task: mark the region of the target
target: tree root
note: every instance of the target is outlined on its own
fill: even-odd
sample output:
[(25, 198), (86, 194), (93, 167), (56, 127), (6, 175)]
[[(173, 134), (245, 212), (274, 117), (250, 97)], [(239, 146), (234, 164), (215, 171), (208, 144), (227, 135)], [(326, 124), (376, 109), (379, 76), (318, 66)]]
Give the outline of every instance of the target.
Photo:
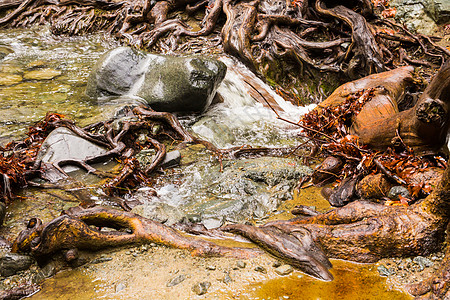
[[(45, 259), (57, 251), (74, 249), (87, 250), (96, 250), (133, 244), (145, 244), (154, 242), (166, 246), (189, 250), (195, 256), (219, 256), (232, 257), (244, 259), (260, 255), (262, 251), (252, 248), (232, 248), (218, 245), (183, 233), (170, 227), (132, 213), (119, 211), (111, 209), (98, 207), (84, 209), (77, 207), (68, 210), (61, 216), (43, 225), (39, 219), (32, 220), (27, 229), (20, 234), (13, 245), (13, 251), (22, 252), (29, 252), (38, 259)], [(112, 231), (103, 231), (95, 229), (91, 226), (101, 228), (105, 227), (115, 229)]]
[[(148, 0), (137, 3), (133, 1), (112, 2), (100, 0), (59, 1), (55, 0), (38, 0), (16, 1), (11, 0), (0, 5), (0, 10), (9, 12), (0, 21), (0, 26), (27, 26), (33, 24), (50, 23), (52, 32), (56, 34), (67, 34), (71, 35), (104, 30), (131, 45), (141, 48), (160, 51), (173, 51), (177, 49), (188, 49), (187, 45), (195, 43), (197, 37), (211, 35), (216, 36), (219, 30), (224, 51), (236, 56), (254, 70), (267, 75), (278, 71), (275, 59), (296, 63), (302, 69), (307, 69), (344, 74), (348, 78), (356, 78), (407, 63), (435, 66), (437, 62), (441, 64), (450, 56), (450, 52), (437, 44), (429, 37), (413, 34), (401, 26), (385, 19), (377, 19), (373, 12), (373, 8), (367, 0), (337, 5), (332, 1), (327, 0), (283, 2), (273, 5), (269, 0), (241, 1), (215, 0), (207, 2), (203, 0), (169, 0), (153, 2)], [(199, 23), (200, 29), (193, 30), (173, 12), (186, 12), (189, 18), (195, 18), (193, 11), (198, 11), (205, 7), (203, 20)], [(421, 59), (414, 58), (416, 50), (421, 51), (427, 58)], [(375, 28), (365, 19), (369, 15), (380, 28)], [(330, 26), (329, 19), (333, 19), (339, 26)], [(345, 46), (348, 40), (352, 40), (350, 46)]]

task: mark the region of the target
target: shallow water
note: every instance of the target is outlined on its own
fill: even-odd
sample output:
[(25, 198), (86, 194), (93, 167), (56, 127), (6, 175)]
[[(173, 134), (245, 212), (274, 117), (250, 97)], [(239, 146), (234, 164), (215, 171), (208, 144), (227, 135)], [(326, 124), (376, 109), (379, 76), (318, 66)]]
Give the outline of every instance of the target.
[[(340, 278), (330, 283), (324, 283), (297, 272), (287, 277), (278, 277), (269, 266), (267, 275), (253, 271), (255, 264), (270, 266), (274, 259), (266, 255), (247, 262), (248, 268), (239, 272), (234, 269), (235, 260), (193, 258), (178, 250), (158, 247), (135, 258), (125, 253), (126, 249), (107, 251), (102, 254), (113, 257), (113, 261), (97, 265), (89, 265), (60, 273), (44, 282), (42, 291), (32, 298), (37, 299), (130, 299), (179, 299), (195, 297), (190, 287), (197, 281), (207, 279), (213, 282), (210, 291), (202, 299), (230, 299), (277, 299), (286, 295), (292, 299), (409, 299), (406, 295), (392, 290), (378, 274), (373, 266), (336, 262), (335, 275)], [(88, 37), (65, 38), (53, 37), (45, 27), (32, 29), (0, 30), (0, 46), (8, 46), (13, 52), (0, 61), (0, 76), (8, 77), (9, 82), (4, 81), (0, 87), (0, 144), (22, 137), (30, 126), (51, 111), (68, 115), (81, 125), (89, 124), (110, 114), (110, 107), (99, 105), (83, 95), (89, 71), (96, 60), (107, 50), (118, 45), (115, 41), (107, 39), (100, 34)], [(237, 75), (228, 74), (219, 92), (225, 100), (214, 106), (205, 115), (184, 117), (181, 121), (195, 133), (222, 147), (250, 144), (257, 146), (272, 146), (295, 145), (298, 129), (275, 119), (275, 114), (261, 103), (255, 101), (243, 90)], [(183, 207), (188, 199), (195, 202), (196, 195), (203, 203), (209, 198), (213, 200), (226, 198), (230, 195), (222, 195), (220, 189), (206, 191), (209, 185), (206, 180), (217, 176), (208, 173), (212, 167), (217, 171), (219, 167), (217, 160), (201, 151), (191, 161), (197, 161), (200, 155), (204, 157), (202, 164), (185, 164), (185, 173), (182, 168), (169, 171), (162, 178), (175, 177), (172, 182), (157, 182), (159, 194), (173, 205)], [(0, 231), (0, 235), (13, 239), (30, 217), (38, 216), (46, 222), (59, 215), (60, 211), (79, 204), (70, 200), (70, 195), (56, 191), (39, 191), (28, 190), (23, 193), (23, 199), (9, 206), (6, 224)], [(327, 203), (320, 196), (314, 189), (294, 195), (292, 200), (284, 201), (277, 212), (266, 212), (263, 219), (289, 218), (288, 210), (298, 203), (315, 206), (319, 210), (328, 209)], [(190, 276), (186, 283), (173, 289), (166, 288), (165, 283), (171, 275), (186, 269)], [(286, 116), (294, 121), (305, 109), (292, 107), (290, 104), (279, 102), (280, 106), (287, 111)], [(228, 284), (221, 282), (224, 272), (232, 272), (234, 281)], [(215, 271), (205, 272), (206, 263), (219, 266)], [(127, 289), (117, 292), (117, 283), (126, 282)], [(191, 205), (186, 207), (187, 213), (195, 213)], [(209, 170), (199, 177), (202, 168)], [(148, 290), (153, 292), (154, 297), (148, 297)], [(361, 294), (368, 295), (360, 298), (353, 298)], [(189, 193), (189, 187), (197, 187)], [(220, 176), (215, 180), (220, 183)]]

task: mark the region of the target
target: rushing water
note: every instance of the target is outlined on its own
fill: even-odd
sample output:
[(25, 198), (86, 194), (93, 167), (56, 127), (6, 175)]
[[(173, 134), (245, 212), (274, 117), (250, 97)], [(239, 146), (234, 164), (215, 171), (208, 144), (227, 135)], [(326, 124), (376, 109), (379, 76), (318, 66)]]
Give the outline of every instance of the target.
[[(205, 260), (188, 257), (181, 251), (157, 247), (152, 251), (136, 250), (139, 256), (131, 256), (126, 249), (107, 251), (102, 254), (113, 257), (112, 262), (95, 265), (91, 265), (60, 273), (56, 277), (45, 282), (43, 291), (36, 295), (35, 299), (90, 299), (94, 298), (113, 299), (169, 299), (194, 297), (190, 286), (199, 280), (212, 280), (211, 292), (205, 296), (217, 299), (259, 299), (271, 297), (275, 299), (289, 295), (291, 299), (333, 299), (371, 292), (366, 299), (407, 299), (405, 295), (386, 286), (385, 280), (379, 277), (373, 267), (339, 263), (335, 275), (342, 279), (325, 284), (296, 272), (290, 277), (279, 277), (271, 270), (267, 275), (256, 273), (253, 269), (256, 264), (269, 265), (274, 260), (267, 256), (248, 262), (249, 267), (239, 273), (234, 269), (235, 261), (227, 259), (207, 260), (218, 267), (205, 273)], [(107, 50), (117, 46), (116, 42), (100, 34), (87, 37), (65, 38), (52, 36), (46, 28), (41, 27), (33, 29), (0, 30), (0, 48), (5, 47), (11, 51), (0, 63), (0, 143), (21, 137), (25, 134), (28, 126), (38, 121), (49, 111), (57, 112), (70, 116), (79, 124), (85, 125), (105, 117), (110, 111), (109, 107), (96, 103), (84, 96), (85, 85), (92, 65)], [(276, 146), (295, 145), (299, 129), (275, 118), (275, 113), (249, 95), (248, 87), (243, 84), (244, 76), (254, 76), (241, 66), (235, 66), (239, 72), (228, 72), (226, 77), (218, 92), (222, 99), (203, 115), (182, 117), (182, 122), (196, 134), (215, 143), (219, 148), (249, 144), (256, 146)], [(180, 215), (201, 213), (216, 205), (231, 203), (230, 207), (241, 197), (232, 184), (226, 183), (215, 158), (196, 145), (182, 153), (186, 159), (193, 155), (190, 162), (179, 168), (166, 172), (156, 184), (160, 202), (168, 206), (171, 211), (180, 210)], [(57, 216), (60, 211), (78, 203), (64, 201), (68, 196), (59, 196), (55, 191), (37, 193), (31, 189), (23, 192), (24, 201), (17, 201), (9, 206), (7, 221), (0, 234), (9, 238), (14, 237), (29, 217), (38, 216), (46, 222)], [(309, 108), (298, 108), (286, 102), (265, 86), (265, 91), (283, 111), (282, 116), (295, 122)], [(165, 286), (165, 282), (179, 272), (190, 272), (185, 284), (169, 289)], [(270, 202), (272, 191), (261, 192), (258, 187), (251, 197), (265, 199)], [(258, 218), (267, 218), (274, 207), (268, 202), (267, 210), (263, 210)], [(322, 198), (314, 202), (303, 202), (302, 204), (328, 207)], [(223, 283), (222, 276), (232, 272), (235, 280), (230, 283)], [(298, 197), (283, 203), (286, 209), (299, 202)], [(145, 187), (131, 197), (146, 198)], [(244, 194), (248, 194), (246, 182), (242, 182)], [(122, 284), (129, 288), (121, 292), (118, 287)], [(233, 64), (229, 58), (220, 58), (228, 64)], [(253, 77), (257, 84), (264, 86), (262, 82)], [(147, 290), (152, 290), (154, 297), (148, 295)], [(230, 178), (237, 173), (228, 173)]]

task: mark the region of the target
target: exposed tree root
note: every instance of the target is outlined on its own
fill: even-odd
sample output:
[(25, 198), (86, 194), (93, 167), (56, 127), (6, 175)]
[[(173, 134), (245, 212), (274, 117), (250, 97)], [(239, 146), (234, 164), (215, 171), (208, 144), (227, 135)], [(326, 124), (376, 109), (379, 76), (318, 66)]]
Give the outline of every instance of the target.
[[(272, 78), (283, 69), (283, 62), (303, 71), (298, 74), (289, 75), (300, 78), (304, 75), (304, 71), (326, 71), (343, 74), (348, 78), (355, 78), (393, 68), (403, 64), (441, 65), (450, 55), (449, 50), (439, 46), (431, 39), (425, 36), (415, 35), (399, 25), (387, 20), (377, 18), (373, 12), (373, 7), (370, 1), (349, 2), (348, 0), (336, 6), (334, 1), (323, 0), (309, 1), (285, 1), (277, 2), (270, 0), (241, 1), (215, 0), (207, 2), (203, 0), (128, 1), (114, 2), (98, 0), (59, 1), (55, 0), (29, 0), (25, 1), (8, 1), (0, 5), (0, 12), (7, 12), (0, 20), (0, 26), (24, 26), (50, 23), (52, 32), (56, 34), (67, 34), (71, 35), (105, 30), (129, 44), (142, 48), (161, 51), (173, 51), (177, 49), (187, 49), (186, 45), (194, 44), (197, 37), (211, 35), (216, 36), (220, 30), (221, 44), (226, 52), (239, 58), (254, 70)], [(203, 9), (203, 19), (198, 30), (192, 30), (185, 21), (197, 22), (196, 18)], [(187, 16), (178, 14), (173, 12), (185, 12)], [(291, 80), (288, 75), (282, 80)], [(371, 23), (365, 17), (370, 15)], [(412, 56), (419, 56), (419, 60)]]
[[(57, 251), (73, 249), (95, 250), (132, 244), (144, 244), (153, 242), (163, 245), (189, 250), (193, 255), (204, 256), (224, 256), (240, 258), (249, 258), (261, 254), (260, 250), (253, 248), (232, 248), (218, 245), (180, 232), (170, 227), (132, 213), (97, 207), (85, 209), (77, 207), (67, 211), (61, 216), (46, 224), (42, 224), (38, 219), (29, 224), (27, 229), (20, 234), (13, 245), (13, 251), (25, 251), (40, 259), (44, 259)], [(92, 225), (99, 228), (106, 227), (116, 229), (113, 231), (104, 231), (93, 229)]]

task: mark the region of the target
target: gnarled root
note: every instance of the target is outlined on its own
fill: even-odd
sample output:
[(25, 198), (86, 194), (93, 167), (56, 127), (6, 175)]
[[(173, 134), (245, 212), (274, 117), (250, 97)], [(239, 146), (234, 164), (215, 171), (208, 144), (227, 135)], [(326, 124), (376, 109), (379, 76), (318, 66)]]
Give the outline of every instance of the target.
[[(95, 250), (132, 244), (142, 244), (154, 242), (163, 245), (189, 250), (193, 255), (204, 256), (224, 256), (240, 258), (248, 258), (253, 257), (261, 253), (258, 249), (246, 248), (232, 248), (218, 245), (183, 233), (170, 227), (132, 213), (99, 207), (84, 209), (78, 207), (69, 210), (63, 215), (43, 225), (39, 222), (35, 222), (19, 235), (13, 246), (14, 251), (30, 252), (34, 257), (43, 258), (57, 251), (73, 249)], [(95, 229), (91, 225), (98, 227), (106, 227), (116, 229), (113, 231), (103, 231)]]
[[(227, 225), (222, 229), (234, 232), (248, 238), (274, 255), (291, 263), (293, 259), (300, 267), (304, 266), (305, 254), (307, 254), (308, 266), (317, 266), (317, 262), (322, 262), (318, 270), (313, 267), (301, 269), (311, 274), (324, 278), (322, 273), (327, 265), (323, 264), (322, 252), (317, 250), (320, 246), (326, 255), (331, 258), (345, 259), (357, 262), (374, 262), (385, 257), (417, 255), (426, 255), (438, 250), (443, 240), (448, 221), (448, 206), (450, 198), (449, 188), (450, 184), (450, 168), (447, 168), (439, 185), (427, 198), (409, 207), (393, 207), (362, 201), (351, 203), (341, 208), (335, 209), (327, 213), (305, 218), (297, 218), (286, 221), (277, 221), (269, 223), (261, 227), (238, 225)], [(302, 237), (298, 238), (298, 232), (303, 233)], [(316, 246), (312, 240), (318, 242)]]

